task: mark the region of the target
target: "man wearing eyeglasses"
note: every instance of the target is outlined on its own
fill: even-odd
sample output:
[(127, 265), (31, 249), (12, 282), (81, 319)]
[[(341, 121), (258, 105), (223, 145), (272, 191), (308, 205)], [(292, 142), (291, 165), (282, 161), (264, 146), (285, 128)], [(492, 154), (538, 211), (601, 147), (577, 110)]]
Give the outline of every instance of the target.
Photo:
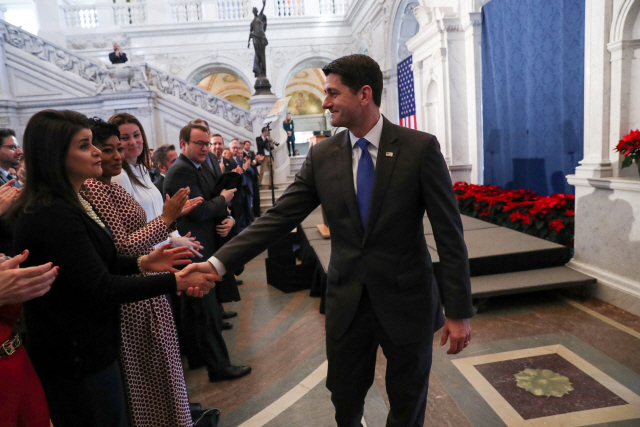
[[(180, 188), (190, 187), (190, 198), (203, 197), (203, 202), (189, 213), (177, 219), (178, 232), (196, 235), (204, 248), (201, 252), (203, 256), (212, 255), (216, 248), (216, 239), (225, 237), (234, 225), (234, 218), (227, 218), (216, 226), (216, 218), (227, 216), (227, 203), (233, 199), (236, 190), (223, 190), (219, 195), (215, 194), (215, 179), (212, 171), (206, 161), (210, 145), (209, 128), (199, 124), (189, 124), (180, 130), (180, 145), (181, 153), (166, 175), (164, 183), (164, 193), (173, 196)], [(211, 292), (203, 298), (184, 298), (182, 308), (182, 342), (196, 342), (196, 351), (186, 350), (188, 362), (191, 369), (205, 365), (208, 371), (210, 382), (239, 378), (249, 373), (252, 369), (247, 366), (232, 366), (222, 334), (222, 321), (216, 292)], [(185, 332), (191, 335), (184, 336)]]
[(15, 136), (15, 131), (11, 129), (6, 128), (4, 129), (0, 129), (0, 140), (2, 141), (2, 145), (0, 149), (0, 185), (6, 183), (12, 179), (16, 180), (12, 187), (20, 188), (21, 186), (18, 181), (17, 177), (12, 175), (8, 171), (11, 167), (17, 170), (23, 153), (17, 143)]

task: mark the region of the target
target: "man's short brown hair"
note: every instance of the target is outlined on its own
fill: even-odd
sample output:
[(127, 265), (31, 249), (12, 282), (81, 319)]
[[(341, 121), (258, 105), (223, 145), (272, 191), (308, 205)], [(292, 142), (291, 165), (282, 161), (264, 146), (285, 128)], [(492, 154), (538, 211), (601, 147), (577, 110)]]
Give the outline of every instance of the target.
[(198, 124), (188, 124), (180, 130), (180, 132), (179, 137), (181, 141), (183, 140), (189, 142), (190, 140), (191, 131), (194, 129), (200, 130), (208, 134), (210, 130), (206, 127), (202, 125)]
[(197, 124), (202, 125), (206, 127), (208, 132), (210, 131), (210, 128), (207, 121), (203, 119), (199, 118), (197, 118), (192, 120), (188, 123), (189, 125), (193, 124)]

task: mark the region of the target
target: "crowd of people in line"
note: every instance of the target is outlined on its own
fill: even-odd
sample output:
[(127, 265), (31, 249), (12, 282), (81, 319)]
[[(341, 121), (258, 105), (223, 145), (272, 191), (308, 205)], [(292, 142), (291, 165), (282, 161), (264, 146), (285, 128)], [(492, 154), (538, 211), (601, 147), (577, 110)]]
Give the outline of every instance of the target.
[[(44, 110), (28, 120), (21, 149), (12, 130), (0, 129), (0, 252), (0, 371), (3, 426), (49, 426), (50, 420), (55, 427), (99, 425), (120, 426), (191, 426), (209, 412), (188, 401), (181, 356), (185, 355), (190, 369), (206, 367), (210, 382), (237, 379), (250, 373), (251, 367), (232, 364), (221, 332), (233, 326), (226, 320), (238, 314), (224, 309), (222, 304), (240, 300), (238, 270), (223, 275), (179, 270), (194, 259), (206, 259), (260, 215), (260, 187), (268, 170), (273, 143), (266, 128), (256, 140), (257, 152), (251, 150), (251, 141), (231, 140), (226, 148), (222, 135), (212, 132), (206, 120), (194, 119), (179, 131), (180, 155), (171, 143), (152, 150), (141, 122), (129, 113), (118, 113), (106, 121), (71, 111)], [(24, 325), (22, 333), (15, 332), (17, 322)], [(18, 321), (22, 310), (25, 322)]]

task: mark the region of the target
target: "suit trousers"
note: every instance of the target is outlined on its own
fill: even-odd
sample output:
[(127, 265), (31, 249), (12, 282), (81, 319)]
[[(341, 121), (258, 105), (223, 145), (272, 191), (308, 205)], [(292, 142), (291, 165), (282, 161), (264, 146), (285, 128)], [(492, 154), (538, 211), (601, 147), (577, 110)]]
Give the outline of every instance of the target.
[(263, 177), (265, 172), (267, 171), (271, 172), (270, 169), (271, 160), (270, 156), (266, 156), (260, 165), (260, 170), (258, 179), (259, 185), (262, 185), (271, 184), (271, 180), (267, 183), (263, 183)]
[(210, 292), (202, 298), (196, 298), (182, 295), (182, 331), (180, 338), (185, 341), (184, 345), (190, 370), (205, 365), (209, 373), (213, 373), (231, 365), (229, 354), (222, 333), (222, 321), (216, 292)]
[(420, 341), (406, 345), (395, 345), (380, 324), (373, 309), (371, 301), (365, 287), (355, 318), (344, 335), (339, 339), (334, 339), (327, 335), (326, 346), (328, 365), (327, 385), (336, 411), (335, 417), (338, 427), (361, 427), (365, 397), (374, 380), (377, 350), (380, 345), (387, 359), (386, 386), (390, 404), (390, 411), (386, 422), (386, 427), (421, 427), (424, 423), (429, 377), (432, 359), (433, 334), (429, 331)]

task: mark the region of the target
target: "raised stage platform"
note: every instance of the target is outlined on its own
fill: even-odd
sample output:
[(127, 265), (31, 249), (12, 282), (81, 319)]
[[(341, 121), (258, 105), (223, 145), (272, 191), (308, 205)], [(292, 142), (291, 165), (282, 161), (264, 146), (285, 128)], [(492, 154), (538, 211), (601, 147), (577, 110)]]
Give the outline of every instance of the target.
[[(485, 299), (493, 296), (571, 287), (583, 287), (596, 283), (595, 279), (564, 266), (572, 257), (571, 248), (463, 215), (462, 220), (469, 257), (471, 275), (472, 295), (484, 305)], [(308, 216), (297, 229), (300, 248), (298, 255), (310, 278), (311, 295), (323, 297), (326, 289), (326, 278), (331, 252), (331, 241), (322, 237), (317, 228), (317, 224), (322, 224), (322, 215), (319, 208)], [(434, 267), (434, 273), (437, 280), (439, 275), (439, 260), (436, 244), (428, 218), (424, 218), (425, 238)], [(276, 287), (281, 279), (272, 274), (269, 283)], [(324, 300), (321, 304), (321, 312), (324, 307)]]

